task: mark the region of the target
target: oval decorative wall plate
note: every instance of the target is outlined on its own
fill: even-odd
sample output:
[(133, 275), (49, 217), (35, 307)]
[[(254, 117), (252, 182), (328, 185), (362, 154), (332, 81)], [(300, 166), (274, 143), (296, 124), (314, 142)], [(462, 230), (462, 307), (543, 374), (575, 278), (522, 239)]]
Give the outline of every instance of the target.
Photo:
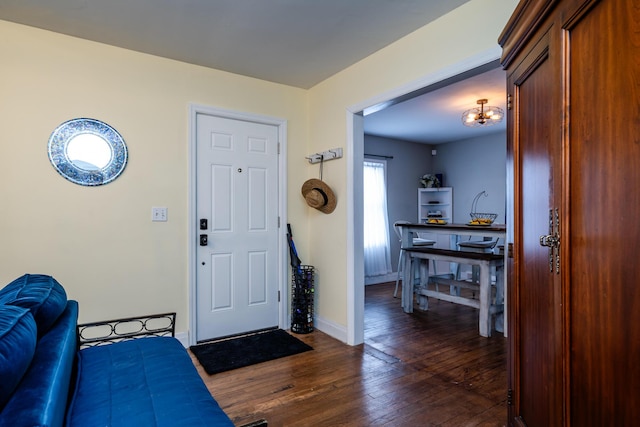
[(88, 118), (76, 118), (63, 123), (54, 130), (49, 139), (48, 148), (49, 159), (56, 170), (65, 178), (74, 183), (85, 186), (96, 186), (106, 184), (117, 178), (123, 171), (126, 165), (128, 157), (127, 148), (123, 138), (113, 127), (99, 120)]

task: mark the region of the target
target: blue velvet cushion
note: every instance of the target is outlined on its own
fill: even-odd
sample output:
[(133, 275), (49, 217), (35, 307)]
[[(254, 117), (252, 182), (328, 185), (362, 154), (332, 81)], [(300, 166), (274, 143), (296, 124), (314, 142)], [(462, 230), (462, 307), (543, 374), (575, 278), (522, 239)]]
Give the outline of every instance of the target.
[(35, 352), (37, 333), (35, 322), (29, 310), (19, 307), (7, 305), (0, 305), (0, 410), (3, 408), (30, 365)]
[(56, 321), (65, 308), (67, 300), (67, 296), (63, 287), (52, 276), (42, 275), (26, 274), (21, 277), (13, 281), (0, 291), (0, 304), (4, 304), (17, 306), (29, 309), (35, 320), (38, 330), (38, 336), (44, 335)]
[(105, 426), (132, 427), (148, 426), (161, 427), (230, 427), (234, 425), (212, 397), (198, 373), (185, 348), (173, 337), (149, 337), (79, 350), (77, 382), (74, 396), (67, 413), (67, 427)]

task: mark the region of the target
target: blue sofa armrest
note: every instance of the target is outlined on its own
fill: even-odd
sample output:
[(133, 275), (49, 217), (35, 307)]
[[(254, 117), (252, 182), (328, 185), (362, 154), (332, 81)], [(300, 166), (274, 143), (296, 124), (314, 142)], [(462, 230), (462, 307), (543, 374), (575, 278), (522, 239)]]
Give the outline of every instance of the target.
[(76, 329), (78, 314), (78, 303), (69, 299), (63, 312), (48, 332), (41, 337), (38, 341), (32, 363), (0, 415), (0, 427), (30, 427), (34, 426), (49, 427), (63, 426), (69, 391), (69, 386), (72, 375), (77, 346)]

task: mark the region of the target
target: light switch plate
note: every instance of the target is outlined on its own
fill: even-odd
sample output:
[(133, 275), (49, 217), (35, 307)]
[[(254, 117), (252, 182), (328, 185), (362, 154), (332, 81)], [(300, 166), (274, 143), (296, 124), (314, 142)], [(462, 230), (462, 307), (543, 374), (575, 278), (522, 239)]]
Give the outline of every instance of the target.
[(152, 221), (157, 222), (163, 222), (167, 221), (167, 208), (165, 207), (152, 207)]

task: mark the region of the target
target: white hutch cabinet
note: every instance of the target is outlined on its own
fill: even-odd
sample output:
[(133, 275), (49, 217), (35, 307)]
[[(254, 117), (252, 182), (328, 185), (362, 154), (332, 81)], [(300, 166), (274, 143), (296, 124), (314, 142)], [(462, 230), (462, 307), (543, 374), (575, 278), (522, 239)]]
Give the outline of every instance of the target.
[[(448, 223), (453, 222), (453, 208), (452, 187), (441, 187), (437, 188), (418, 188), (418, 223), (426, 223), (428, 219), (435, 218), (444, 220)], [(427, 239), (436, 241), (435, 247), (445, 249), (450, 249), (451, 244), (450, 235), (444, 234), (420, 233), (420, 237)], [(449, 262), (437, 262), (435, 274), (449, 273), (450, 269)]]
[(437, 188), (418, 188), (418, 223), (426, 223), (429, 218), (433, 218), (442, 219), (449, 223), (453, 221), (453, 210), (452, 187), (441, 187)]

